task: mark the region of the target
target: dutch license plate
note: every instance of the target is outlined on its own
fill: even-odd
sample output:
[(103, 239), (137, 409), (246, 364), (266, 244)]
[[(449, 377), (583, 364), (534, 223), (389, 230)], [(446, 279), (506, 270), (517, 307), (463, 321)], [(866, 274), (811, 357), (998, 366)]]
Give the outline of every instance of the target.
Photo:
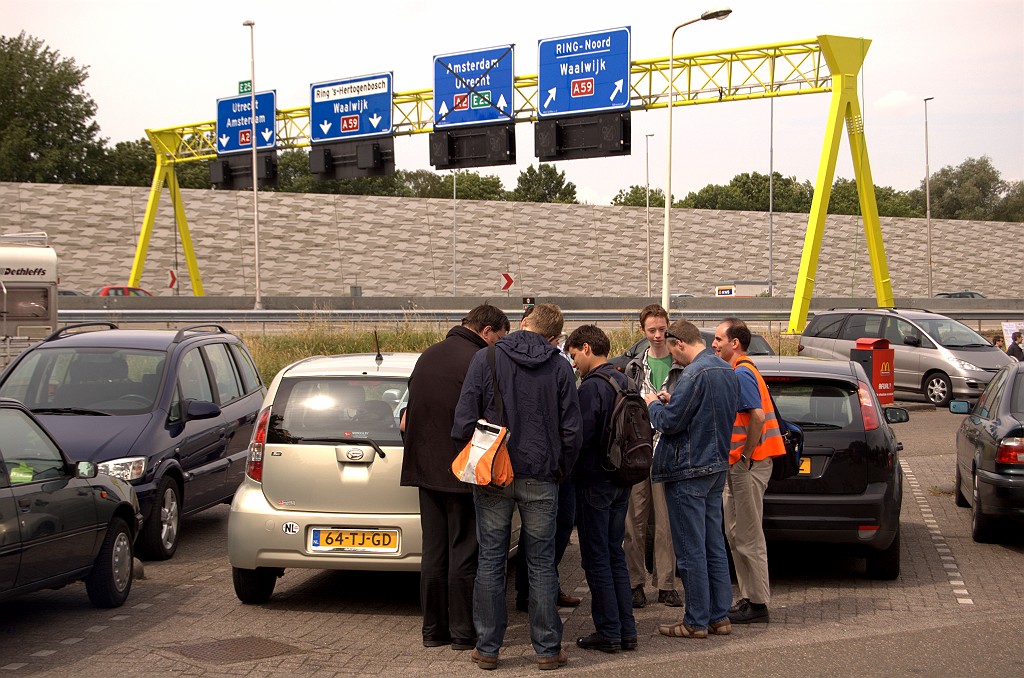
[(811, 457), (803, 457), (800, 461), (800, 465), (798, 475), (807, 475), (811, 474)]
[(314, 528), (311, 532), (310, 549), (316, 551), (351, 551), (385, 553), (398, 553), (398, 530), (371, 530)]

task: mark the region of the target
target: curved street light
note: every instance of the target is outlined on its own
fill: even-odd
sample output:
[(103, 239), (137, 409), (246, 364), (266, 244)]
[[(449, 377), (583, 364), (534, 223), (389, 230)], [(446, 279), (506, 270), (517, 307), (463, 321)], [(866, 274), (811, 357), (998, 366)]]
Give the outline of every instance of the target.
[(696, 18), (678, 25), (672, 31), (670, 42), (669, 63), (670, 61), (667, 145), (667, 167), (664, 216), (663, 255), (662, 306), (670, 311), (669, 290), (670, 232), (670, 214), (672, 199), (671, 181), (672, 163), (672, 132), (673, 110), (675, 93), (674, 74), (674, 40), (676, 32), (681, 28), (700, 21), (715, 20), (723, 20), (731, 14), (732, 10), (728, 8), (713, 10), (708, 10)]
[(251, 121), (250, 136), (252, 167), (253, 201), (254, 255), (254, 310), (263, 309), (260, 288), (259, 232), (258, 202), (256, 120), (256, 95), (254, 57), (254, 21), (246, 20), (241, 24), (250, 29), (250, 63), (251, 67), (250, 90), (250, 117)]

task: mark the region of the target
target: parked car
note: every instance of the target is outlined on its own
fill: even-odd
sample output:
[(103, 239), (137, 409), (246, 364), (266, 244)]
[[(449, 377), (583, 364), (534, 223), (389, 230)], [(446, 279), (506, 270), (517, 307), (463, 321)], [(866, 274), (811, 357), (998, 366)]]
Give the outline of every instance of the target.
[(890, 424), (909, 421), (908, 410), (897, 407), (881, 407), (861, 364), (846, 360), (815, 360), (797, 357), (759, 356), (754, 359), (785, 422), (798, 425), (804, 433), (800, 472), (785, 480), (770, 480), (764, 499), (763, 527), (767, 540), (839, 544), (848, 546), (866, 559), (866, 573), (874, 579), (895, 579), (900, 573), (900, 519), (902, 496), (902, 472), (899, 462), (900, 445)]
[(999, 369), (1014, 360), (981, 335), (960, 322), (939, 314), (917, 310), (887, 308), (832, 309), (816, 313), (804, 331), (798, 345), (798, 355), (819, 358), (849, 359), (858, 338), (886, 338), (894, 352), (894, 390), (922, 393), (936, 406), (945, 407), (953, 397), (976, 399)]
[[(624, 370), (625, 366), (634, 358), (644, 353), (650, 344), (647, 338), (642, 338), (620, 355), (609, 358), (609, 362), (620, 371)], [(752, 356), (765, 355), (775, 355), (775, 352), (763, 335), (752, 333), (748, 355)], [(700, 328), (701, 335), (707, 347), (711, 349), (714, 336), (714, 329)]]
[(93, 296), (126, 296), (149, 297), (154, 295), (141, 288), (126, 286), (104, 286), (97, 289), (93, 292)]
[(1005, 533), (1001, 529), (1006, 519), (1024, 520), (1024, 363), (1014, 363), (1003, 368), (992, 380), (972, 410), (968, 401), (953, 400), (948, 407), (952, 413), (967, 414), (957, 431), (954, 495), (956, 506), (972, 508), (972, 538), (978, 542), (992, 542)]
[(179, 545), (181, 517), (230, 500), (243, 477), (248, 442), (265, 390), (252, 359), (241, 340), (218, 325), (195, 325), (176, 330), (128, 330), (108, 322), (66, 326), (25, 351), (0, 376), (0, 396), (18, 398), (39, 418), (74, 461), (94, 461), (102, 472), (132, 483), (137, 493), (144, 518), (138, 545), (139, 552), (150, 559), (170, 559)]
[(58, 296), (89, 296), (85, 294), (85, 293), (75, 289), (69, 288), (58, 288)]
[[(285, 367), (274, 379), (268, 391), (252, 439), (244, 481), (235, 495), (228, 521), (228, 553), (236, 596), (244, 603), (263, 603), (271, 598), (277, 581), (287, 568), (350, 570), (419, 571), (421, 563), (422, 543), (418, 488), (400, 486), (404, 447), (398, 425), (407, 400), (407, 383), (419, 354), (397, 353), (383, 355), (378, 363), (373, 355), (350, 355), (310, 358)], [(514, 520), (510, 544), (518, 544), (519, 521)]]
[(934, 295), (937, 298), (985, 298), (985, 296), (978, 292), (967, 290), (962, 291), (944, 292), (940, 292)]
[(23, 405), (12, 399), (0, 398), (0, 602), (30, 592), (46, 588), (58, 588), (76, 580), (84, 580), (89, 600), (97, 607), (113, 608), (123, 604), (131, 591), (133, 569), (133, 544), (141, 522), (139, 505), (132, 487), (121, 480), (97, 473), (97, 465), (89, 461), (71, 462), (41, 424)]

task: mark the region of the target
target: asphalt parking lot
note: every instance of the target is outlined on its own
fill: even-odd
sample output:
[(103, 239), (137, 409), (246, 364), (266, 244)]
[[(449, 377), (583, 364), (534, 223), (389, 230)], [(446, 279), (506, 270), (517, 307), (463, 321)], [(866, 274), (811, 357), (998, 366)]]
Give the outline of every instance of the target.
[[(654, 603), (636, 611), (641, 640), (638, 652), (610, 655), (577, 649), (573, 640), (592, 631), (586, 588), (575, 542), (570, 547), (560, 568), (563, 588), (585, 598), (579, 609), (562, 609), (569, 664), (561, 672), (590, 675), (668, 676), (684, 672), (709, 675), (1020, 675), (1019, 638), (1024, 629), (1018, 605), (1024, 594), (1024, 528), (1013, 528), (1003, 544), (981, 545), (970, 540), (969, 510), (953, 506), (953, 436), (960, 417), (925, 407), (911, 412), (911, 422), (897, 426), (903, 452), (902, 574), (895, 582), (865, 579), (862, 561), (813, 547), (771, 549), (772, 584), (771, 623), (734, 627), (733, 635), (702, 640), (672, 639), (657, 635), (657, 624), (678, 621), (682, 611)], [(121, 676), (144, 675), (227, 676), (476, 675), (467, 652), (421, 647), (417, 576), (288, 570), (268, 605), (243, 607), (233, 593), (225, 543), (228, 507), (222, 506), (183, 521), (183, 539), (174, 560), (146, 563), (145, 579), (137, 580), (126, 606), (112, 611), (92, 609), (81, 584), (24, 596), (0, 607), (0, 676)], [(498, 674), (533, 674), (535, 670), (525, 614), (514, 611), (510, 596), (510, 622)]]

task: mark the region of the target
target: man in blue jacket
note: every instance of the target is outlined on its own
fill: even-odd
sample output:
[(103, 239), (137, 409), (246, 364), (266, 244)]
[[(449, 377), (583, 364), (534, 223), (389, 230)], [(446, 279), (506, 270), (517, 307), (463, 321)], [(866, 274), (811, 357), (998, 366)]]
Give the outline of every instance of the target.
[[(529, 613), (531, 638), (540, 670), (555, 669), (567, 663), (567, 656), (561, 648), (562, 626), (556, 607), (558, 584), (554, 561), (555, 526), (559, 483), (572, 471), (580, 446), (580, 411), (572, 368), (556, 348), (565, 321), (559, 307), (540, 303), (523, 322), (521, 331), (512, 332), (496, 343), (494, 349), (483, 349), (472, 359), (456, 409), (452, 436), (460, 446), (469, 441), (479, 418), (509, 427), (508, 449), (515, 480), (506, 488), (473, 486), (479, 553), (474, 590), (474, 619), (478, 641), (470, 657), (482, 669), (496, 669), (507, 624), (504, 581), (513, 510), (519, 506), (530, 586)], [(493, 400), (495, 386), (502, 396), (504, 418), (500, 417)], [(493, 350), (497, 386), (488, 361), (488, 352)]]
[(729, 467), (730, 444), (739, 394), (739, 385), (734, 369), (705, 345), (698, 328), (688, 321), (680, 320), (673, 323), (666, 334), (670, 352), (677, 361), (686, 366), (672, 393), (662, 392), (644, 396), (649, 405), (652, 425), (663, 432), (655, 450), (651, 481), (664, 483), (678, 572), (684, 587), (685, 609), (683, 620), (679, 623), (659, 626), (659, 633), (672, 637), (707, 638), (708, 634), (727, 635), (732, 631), (728, 613), (732, 598), (727, 553), (723, 531), (723, 511), (722, 496)]

